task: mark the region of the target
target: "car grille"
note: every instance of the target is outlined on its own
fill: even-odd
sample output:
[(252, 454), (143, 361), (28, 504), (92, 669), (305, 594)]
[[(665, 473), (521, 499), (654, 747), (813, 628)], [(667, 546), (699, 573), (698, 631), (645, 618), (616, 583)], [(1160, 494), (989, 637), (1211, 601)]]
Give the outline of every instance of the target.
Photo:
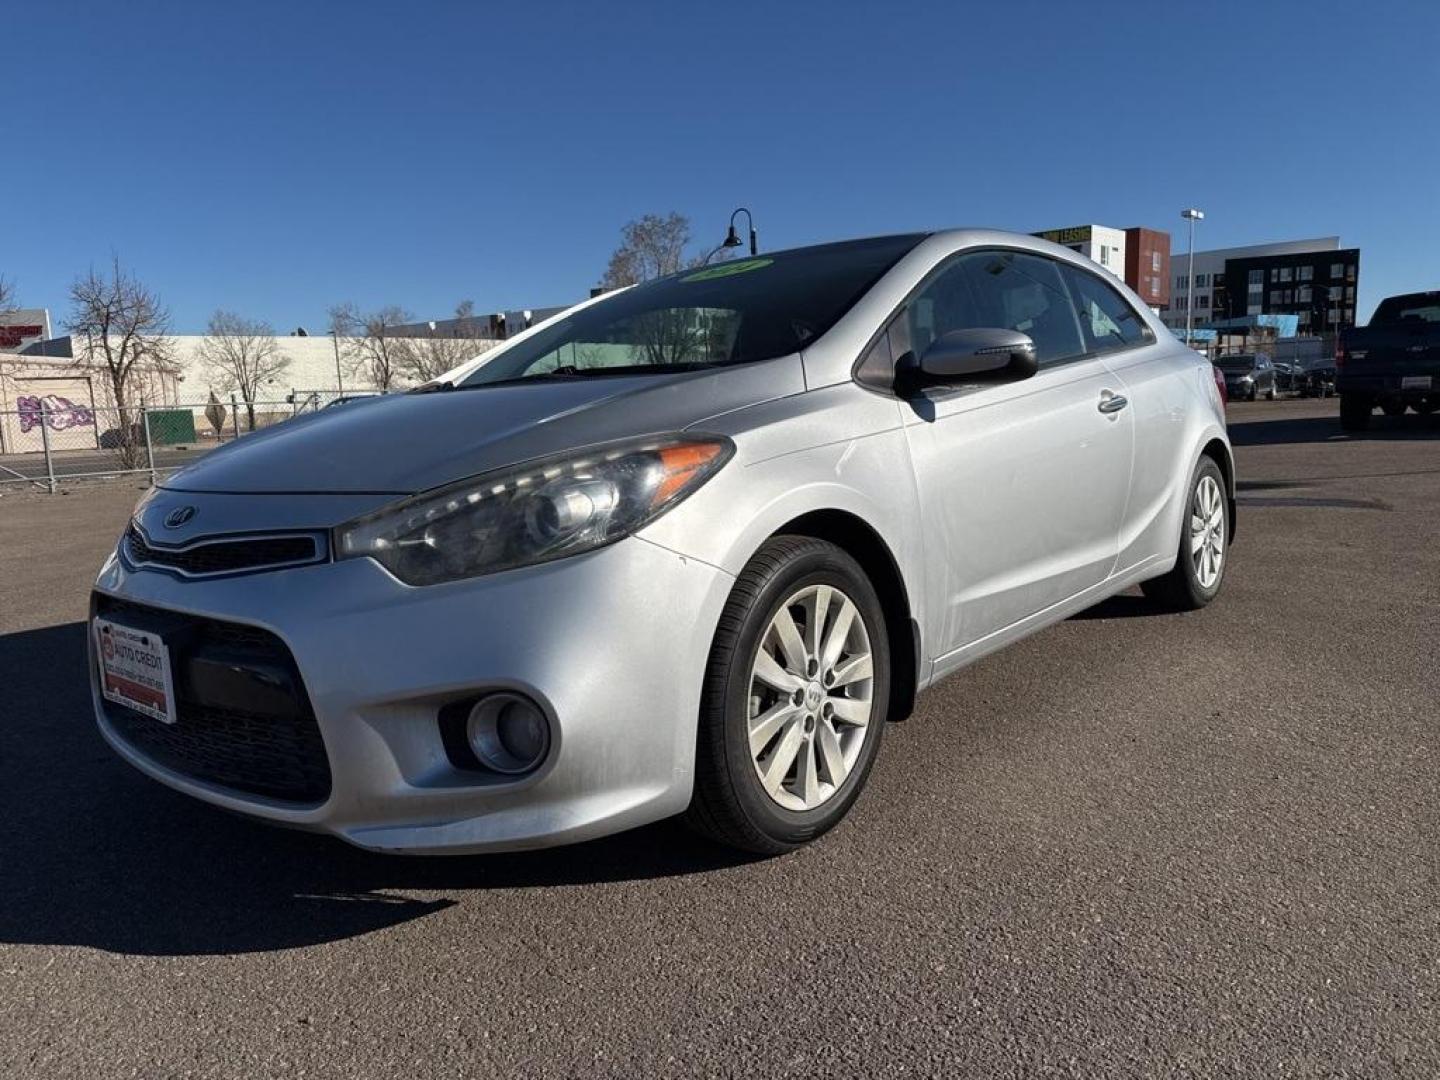
[(259, 571), (320, 561), (325, 550), (314, 535), (298, 534), (203, 541), (176, 548), (152, 545), (132, 522), (124, 537), (124, 553), (131, 565), (172, 570), (186, 576), (198, 577)]
[[(103, 698), (102, 709), (111, 727), (128, 745), (159, 764), (191, 778), (241, 793), (292, 803), (318, 804), (330, 796), (331, 774), (323, 740), (291, 652), (277, 636), (259, 628), (191, 616), (121, 600), (96, 593), (93, 606), (96, 615), (160, 633), (169, 647), (176, 700), (177, 723), (170, 725)], [(226, 701), (203, 700), (192, 677), (192, 664), (201, 657), (222, 658), (224, 666), (252, 666), (285, 672), (290, 690), (284, 710), (257, 708), (257, 700), (240, 695)]]

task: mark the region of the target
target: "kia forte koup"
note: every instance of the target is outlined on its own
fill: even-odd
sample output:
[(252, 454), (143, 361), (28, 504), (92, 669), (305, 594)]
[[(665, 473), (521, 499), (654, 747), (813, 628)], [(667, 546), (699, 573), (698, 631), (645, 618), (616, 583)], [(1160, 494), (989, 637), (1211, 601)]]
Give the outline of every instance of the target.
[(98, 577), (91, 606), (91, 672), (97, 724), (117, 753), (151, 777), (213, 805), (387, 852), (474, 852), (571, 843), (681, 814), (699, 831), (738, 848), (777, 854), (818, 837), (847, 814), (870, 774), (887, 723), (904, 719), (922, 689), (985, 655), (1137, 583), (1161, 607), (1198, 609), (1220, 591), (1234, 527), (1234, 467), (1212, 365), (1178, 341), (1117, 278), (1067, 249), (1031, 237), (959, 229), (826, 244), (697, 268), (588, 301), (530, 329), (416, 391), (372, 398), (284, 423), (213, 452), (146, 494)]

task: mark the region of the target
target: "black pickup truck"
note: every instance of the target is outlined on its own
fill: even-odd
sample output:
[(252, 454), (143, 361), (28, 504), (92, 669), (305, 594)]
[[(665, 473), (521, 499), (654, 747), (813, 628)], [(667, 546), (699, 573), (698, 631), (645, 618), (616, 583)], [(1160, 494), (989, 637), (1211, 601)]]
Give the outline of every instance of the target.
[(1361, 431), (1368, 427), (1373, 409), (1378, 405), (1387, 416), (1401, 416), (1408, 406), (1418, 413), (1429, 414), (1440, 405), (1440, 290), (1388, 297), (1380, 303), (1367, 326), (1343, 333), (1336, 351), (1336, 388), (1341, 398), (1341, 424), (1346, 431)]

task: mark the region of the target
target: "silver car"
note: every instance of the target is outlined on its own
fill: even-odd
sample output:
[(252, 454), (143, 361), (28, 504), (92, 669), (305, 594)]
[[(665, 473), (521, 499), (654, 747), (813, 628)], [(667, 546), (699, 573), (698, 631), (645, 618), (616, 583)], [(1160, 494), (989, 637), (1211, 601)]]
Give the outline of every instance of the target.
[(907, 716), (919, 691), (990, 652), (1138, 583), (1158, 605), (1183, 610), (1207, 604), (1221, 587), (1234, 520), (1234, 465), (1210, 364), (1177, 341), (1118, 279), (1064, 248), (1023, 235), (963, 229), (820, 245), (683, 272), (574, 307), (424, 388), (291, 421), (212, 453), (147, 494), (97, 581), (92, 601), (91, 670), (98, 727), (120, 756), (159, 781), (221, 807), (383, 851), (474, 852), (576, 842), (682, 813), (703, 833), (746, 850), (779, 853), (816, 838), (843, 818), (865, 784), (887, 723)]

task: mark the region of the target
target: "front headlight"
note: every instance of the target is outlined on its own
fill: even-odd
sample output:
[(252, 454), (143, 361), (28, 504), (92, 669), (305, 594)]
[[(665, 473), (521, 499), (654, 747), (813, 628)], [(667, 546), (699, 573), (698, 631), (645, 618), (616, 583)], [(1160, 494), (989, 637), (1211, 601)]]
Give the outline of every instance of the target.
[(715, 473), (734, 453), (733, 443), (719, 436), (673, 437), (599, 447), (479, 476), (419, 495), (336, 528), (336, 558), (371, 557), (408, 585), (429, 585), (534, 564), (595, 549), (632, 533), (686, 497)]

